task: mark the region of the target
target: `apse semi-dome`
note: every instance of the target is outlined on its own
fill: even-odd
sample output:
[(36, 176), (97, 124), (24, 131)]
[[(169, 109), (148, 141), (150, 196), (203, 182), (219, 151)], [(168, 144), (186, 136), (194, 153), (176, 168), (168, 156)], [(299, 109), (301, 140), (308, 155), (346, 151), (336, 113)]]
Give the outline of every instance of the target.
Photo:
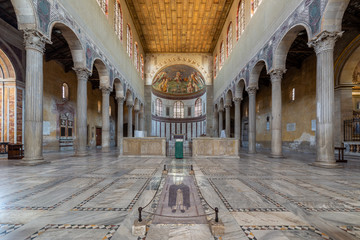
[(182, 96), (197, 95), (205, 91), (205, 82), (203, 77), (200, 72), (192, 67), (185, 65), (179, 64), (175, 65), (169, 66), (163, 69), (157, 74), (153, 80), (152, 85), (153, 93), (162, 95), (173, 96)]

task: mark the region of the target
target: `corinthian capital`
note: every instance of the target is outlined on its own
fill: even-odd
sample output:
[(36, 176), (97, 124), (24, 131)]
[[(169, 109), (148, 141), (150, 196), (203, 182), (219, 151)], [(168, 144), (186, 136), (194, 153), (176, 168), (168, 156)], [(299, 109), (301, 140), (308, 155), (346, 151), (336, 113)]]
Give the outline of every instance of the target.
[(251, 86), (247, 88), (247, 91), (249, 95), (255, 95), (257, 90), (259, 89), (255, 86)]
[(316, 54), (320, 53), (324, 51), (333, 50), (335, 45), (336, 40), (342, 36), (343, 32), (331, 32), (325, 31), (321, 33), (307, 44), (309, 47), (313, 47), (315, 50)]
[(77, 76), (78, 81), (87, 81), (89, 77), (90, 75), (91, 77), (91, 73), (88, 69), (84, 68), (73, 68), (73, 69), (75, 72)]
[(123, 104), (124, 102), (124, 97), (122, 96), (119, 96), (115, 97), (115, 98), (119, 104)]
[(22, 32), (24, 32), (24, 39), (25, 49), (31, 49), (44, 53), (45, 49), (45, 44), (47, 43), (52, 44), (52, 42), (46, 37), (43, 34), (36, 30), (32, 29), (26, 29)]
[(284, 69), (274, 69), (270, 71), (271, 82), (273, 83), (277, 82), (281, 82), (281, 81), (283, 77), (283, 74), (287, 71)]
[(101, 90), (103, 95), (109, 95), (111, 91), (111, 89), (112, 88), (108, 87), (103, 86), (105, 87), (100, 87)]
[(233, 100), (235, 104), (240, 104), (242, 100), (242, 98), (238, 97), (234, 97)]

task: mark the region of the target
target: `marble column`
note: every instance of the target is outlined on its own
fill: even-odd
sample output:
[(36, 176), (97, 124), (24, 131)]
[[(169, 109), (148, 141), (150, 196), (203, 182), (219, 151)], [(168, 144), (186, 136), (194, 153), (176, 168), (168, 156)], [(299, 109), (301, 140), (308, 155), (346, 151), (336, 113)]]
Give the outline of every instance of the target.
[(118, 103), (118, 107), (117, 126), (117, 146), (120, 150), (120, 155), (122, 155), (123, 151), (123, 115), (123, 111), (124, 97), (116, 97), (117, 103)]
[(87, 140), (87, 81), (90, 73), (87, 69), (83, 68), (73, 68), (76, 73), (78, 82), (77, 93), (77, 101), (76, 124), (76, 143), (77, 141), (76, 148), (76, 156), (83, 156), (87, 154), (86, 150)]
[(221, 136), (221, 132), (223, 129), (223, 113), (224, 109), (222, 108), (220, 108), (218, 113), (219, 117), (219, 137)]
[(248, 135), (249, 133), (248, 139), (249, 143), (248, 144), (248, 152), (252, 154), (255, 153), (256, 153), (256, 95), (257, 87), (250, 87), (246, 90), (248, 91), (249, 99), (249, 128)]
[(234, 133), (235, 138), (240, 140), (241, 136), (241, 119), (240, 108), (242, 99), (240, 98), (234, 98), (235, 112), (235, 135)]
[(131, 103), (127, 103), (128, 113), (128, 132), (127, 136), (129, 137), (133, 137), (132, 132), (133, 132), (132, 129), (132, 110), (134, 105)]
[(286, 71), (282, 69), (275, 69), (270, 72), (272, 87), (272, 125), (271, 132), (272, 130), (271, 151), (271, 157), (278, 158), (283, 157), (282, 152), (282, 102), (281, 83), (283, 75)]
[(142, 131), (146, 130), (145, 129), (144, 113), (144, 109), (142, 109), (141, 111), (140, 109), (139, 116), (140, 122), (139, 126), (139, 130)]
[(334, 62), (333, 55), (335, 43), (338, 38), (341, 37), (342, 33), (336, 32), (330, 32), (324, 31), (309, 43), (309, 46), (314, 47), (317, 57), (316, 95), (317, 112), (316, 129), (316, 145), (317, 153), (316, 160), (312, 165), (323, 167), (337, 167), (337, 166), (334, 154)]
[(135, 128), (135, 130), (138, 131), (139, 129), (139, 111), (138, 109), (134, 109), (134, 115), (135, 119), (134, 120), (135, 124), (134, 122)]
[(45, 49), (45, 44), (50, 43), (42, 34), (35, 30), (24, 30), (24, 39), (26, 54), (26, 59), (25, 104), (25, 121), (24, 144), (24, 157), (21, 161), (17, 162), (22, 165), (35, 165), (45, 163), (42, 152), (43, 148), (43, 56)]
[(110, 88), (103, 87), (102, 89), (101, 87), (102, 93), (102, 148), (103, 150), (107, 150), (110, 146), (110, 125), (109, 108)]
[(225, 129), (226, 137), (229, 138), (230, 138), (230, 130), (231, 126), (230, 125), (231, 119), (230, 119), (231, 117), (230, 116), (231, 104), (227, 104), (223, 107), (225, 107), (225, 114), (226, 112), (225, 116), (226, 120), (225, 118)]
[(218, 121), (219, 115), (217, 110), (215, 108), (214, 111), (214, 134), (213, 132), (214, 136), (215, 137), (219, 137), (219, 133), (218, 132), (219, 128)]

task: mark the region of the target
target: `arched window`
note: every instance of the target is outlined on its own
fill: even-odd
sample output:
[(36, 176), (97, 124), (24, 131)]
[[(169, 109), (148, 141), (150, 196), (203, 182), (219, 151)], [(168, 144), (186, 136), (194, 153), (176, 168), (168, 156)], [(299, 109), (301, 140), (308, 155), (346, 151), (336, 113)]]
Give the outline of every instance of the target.
[(258, 7), (261, 3), (262, 0), (251, 0), (251, 16), (253, 16), (253, 15), (256, 11)]
[(228, 58), (231, 53), (232, 51), (232, 22), (230, 22), (227, 32), (227, 56)]
[(130, 58), (132, 57), (132, 34), (130, 25), (128, 23), (127, 28), (127, 53)]
[(98, 3), (101, 9), (104, 13), (106, 15), (108, 15), (108, 0), (97, 0)]
[(97, 107), (98, 113), (101, 113), (101, 104), (102, 106), (101, 101), (98, 101), (97, 103)]
[(224, 53), (224, 42), (222, 41), (220, 45), (220, 66), (219, 68), (221, 69), (224, 63), (225, 58)]
[(135, 41), (134, 48), (134, 64), (137, 70), (139, 71), (139, 62), (138, 58), (139, 54), (137, 41), (136, 43)]
[(64, 100), (68, 100), (69, 98), (69, 88), (67, 83), (63, 83), (62, 86), (62, 99)]
[(156, 115), (158, 116), (162, 116), (162, 108), (163, 110), (162, 102), (161, 100), (157, 98), (156, 101)]
[(116, 0), (115, 3), (115, 24), (114, 22), (115, 28), (115, 32), (116, 34), (119, 38), (122, 43), (123, 37), (123, 17), (121, 7), (119, 0)]
[(216, 78), (217, 74), (217, 55), (215, 55), (214, 60), (214, 64), (213, 62), (214, 66), (214, 78)]
[(245, 28), (245, 0), (240, 0), (238, 7), (237, 16), (237, 40), (239, 39), (241, 35)]
[(178, 102), (175, 102), (174, 107), (174, 118), (184, 118), (184, 103), (180, 101), (176, 101)]
[(202, 101), (200, 98), (196, 100), (195, 105), (195, 117), (198, 117), (202, 115)]
[(143, 56), (141, 53), (140, 60), (141, 64), (140, 68), (141, 76), (142, 80), (144, 80), (144, 61)]

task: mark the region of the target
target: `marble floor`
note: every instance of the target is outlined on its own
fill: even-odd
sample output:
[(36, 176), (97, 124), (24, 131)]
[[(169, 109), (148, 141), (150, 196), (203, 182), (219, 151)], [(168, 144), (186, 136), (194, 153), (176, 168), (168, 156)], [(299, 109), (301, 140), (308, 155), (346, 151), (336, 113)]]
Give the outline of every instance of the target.
[[(130, 157), (118, 157), (118, 152), (114, 149), (109, 152), (93, 151), (86, 157), (74, 157), (71, 152), (44, 154), (51, 163), (32, 167), (16, 166), (5, 158), (0, 159), (0, 240), (44, 239), (48, 240), (81, 239), (79, 240), (100, 239), (124, 240), (129, 239), (163, 240), (210, 239), (258, 240), (313, 239), (360, 239), (360, 159), (351, 159), (343, 168), (333, 169), (326, 169), (309, 166), (315, 155), (299, 154), (286, 154), (286, 158), (280, 159), (269, 158), (266, 153), (251, 155), (243, 153), (240, 159), (231, 158), (175, 159), (170, 158)], [(138, 216), (138, 207), (143, 207), (142, 218), (147, 230), (146, 236), (132, 236), (132, 227)], [(213, 236), (209, 226), (213, 224), (215, 216), (214, 211), (216, 206), (219, 210), (219, 218), (224, 227), (224, 233), (219, 236)], [(167, 174), (163, 174), (164, 164), (167, 169)], [(190, 174), (192, 164), (194, 174)]]

